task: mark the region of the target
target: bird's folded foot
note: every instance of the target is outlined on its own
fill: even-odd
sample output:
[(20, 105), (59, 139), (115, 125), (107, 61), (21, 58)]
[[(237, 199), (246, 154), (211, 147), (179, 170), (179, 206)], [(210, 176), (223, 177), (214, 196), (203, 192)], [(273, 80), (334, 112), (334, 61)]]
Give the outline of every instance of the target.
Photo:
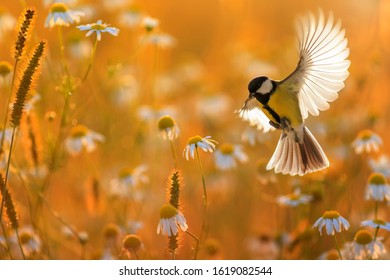
[(271, 120), (270, 119), (269, 124), (276, 129), (281, 130), (282, 128), (282, 126), (278, 123), (275, 122)]

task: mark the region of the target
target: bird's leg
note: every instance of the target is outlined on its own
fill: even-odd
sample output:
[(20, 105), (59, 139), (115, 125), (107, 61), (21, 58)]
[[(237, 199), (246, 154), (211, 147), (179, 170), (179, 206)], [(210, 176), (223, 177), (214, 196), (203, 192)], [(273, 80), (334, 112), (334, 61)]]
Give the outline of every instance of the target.
[(281, 124), (275, 122), (271, 120), (270, 119), (269, 124), (276, 129), (281, 130), (282, 128)]
[(285, 117), (282, 117), (280, 120), (280, 125), (283, 130), (287, 132), (291, 132), (289, 131), (295, 130), (291, 127), (291, 123), (289, 119)]

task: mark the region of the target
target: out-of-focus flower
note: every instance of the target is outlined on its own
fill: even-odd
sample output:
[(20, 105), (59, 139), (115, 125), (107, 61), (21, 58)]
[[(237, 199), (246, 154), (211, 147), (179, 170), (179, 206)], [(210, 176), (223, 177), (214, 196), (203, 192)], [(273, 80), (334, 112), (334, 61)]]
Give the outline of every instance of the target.
[(256, 236), (252, 236), (247, 239), (245, 243), (246, 250), (249, 254), (251, 259), (259, 259), (268, 260), (277, 259), (277, 258), (279, 254), (279, 247), (277, 243), (274, 238), (267, 234), (260, 234)]
[(313, 196), (312, 195), (308, 195), (302, 194), (301, 193), (299, 188), (296, 188), (293, 193), (282, 196), (277, 197), (277, 202), (281, 205), (289, 206), (294, 207), (298, 206), (302, 204), (306, 204), (312, 201), (313, 200)]
[(4, 137), (3, 144), (5, 147), (9, 147), (11, 142), (12, 136), (12, 130), (13, 130), (12, 128), (8, 128), (2, 129), (0, 127), (0, 139)]
[(68, 26), (71, 24), (80, 22), (80, 18), (85, 14), (83, 12), (70, 10), (66, 4), (62, 3), (54, 3), (51, 7), (45, 21), (45, 27), (49, 27), (51, 28), (55, 26)]
[(322, 230), (325, 225), (327, 235), (334, 235), (336, 231), (340, 233), (343, 227), (346, 230), (348, 230), (350, 226), (348, 221), (344, 218), (336, 211), (331, 210), (333, 211), (325, 211), (322, 217), (320, 218), (314, 223), (313, 228), (317, 226), (321, 236), (322, 234)]
[(157, 234), (162, 234), (168, 236), (172, 236), (176, 235), (179, 231), (179, 227), (182, 231), (186, 231), (188, 228), (184, 215), (180, 212), (173, 206), (169, 204), (166, 204), (161, 207), (160, 212), (160, 221), (157, 228)]
[(147, 43), (158, 46), (162, 48), (166, 48), (173, 47), (176, 43), (176, 39), (172, 36), (166, 33), (162, 33), (160, 32), (158, 33), (152, 33), (146, 34), (144, 39), (145, 43)]
[(5, 33), (9, 31), (13, 30), (16, 24), (16, 19), (10, 14), (6, 11), (0, 7), (0, 41), (1, 41)]
[(134, 8), (131, 8), (124, 11), (120, 14), (120, 23), (125, 26), (130, 28), (135, 27), (140, 25), (142, 18), (142, 14), (138, 9)]
[(195, 151), (198, 147), (202, 149), (203, 151), (212, 153), (215, 150), (217, 142), (215, 140), (211, 139), (211, 136), (207, 136), (203, 138), (198, 135), (193, 137), (189, 138), (188, 142), (183, 152), (183, 155), (188, 161), (190, 157), (195, 158)]
[(178, 137), (180, 131), (179, 128), (173, 118), (168, 115), (161, 117), (158, 122), (158, 126), (160, 133), (163, 138), (164, 139), (173, 140)]
[(207, 96), (201, 98), (196, 105), (197, 112), (203, 117), (211, 120), (214, 122), (221, 122), (225, 121), (225, 118), (221, 118), (221, 116), (226, 115), (231, 109), (231, 99), (227, 95), (223, 94), (219, 94), (215, 95)]
[(356, 154), (360, 154), (364, 152), (369, 153), (373, 151), (376, 152), (379, 150), (379, 146), (382, 145), (382, 140), (380, 136), (370, 130), (366, 129), (359, 132), (355, 140), (353, 141), (352, 146), (354, 147)]
[(353, 258), (357, 260), (361, 260), (378, 259), (382, 257), (386, 252), (385, 245), (380, 241), (380, 237), (374, 240), (372, 234), (368, 230), (362, 229), (357, 232), (354, 238), (351, 249)]
[(95, 23), (84, 25), (77, 26), (78, 29), (82, 31), (89, 31), (86, 33), (86, 37), (90, 36), (91, 34), (95, 32), (97, 37), (97, 40), (100, 41), (101, 39), (101, 33), (105, 33), (106, 32), (114, 36), (118, 36), (119, 32), (119, 29), (114, 27), (110, 27), (108, 24), (102, 23), (102, 20), (99, 20)]
[(40, 253), (41, 251), (41, 240), (40, 238), (34, 231), (31, 227), (24, 227), (20, 229), (19, 230), (19, 239), (24, 253), (26, 257), (30, 258)]
[(68, 50), (72, 58), (79, 60), (81, 59), (85, 59), (89, 58), (90, 55), (93, 47), (91, 42), (90, 41), (83, 38), (82, 39), (78, 36), (74, 36), (69, 39), (69, 41)]
[(3, 78), (5, 78), (11, 74), (13, 69), (12, 65), (8, 62), (6, 61), (0, 61), (0, 76)]
[(149, 182), (149, 178), (145, 173), (148, 168), (146, 165), (141, 165), (133, 169), (131, 168), (123, 168), (119, 173), (119, 177), (115, 178), (110, 181), (109, 191), (110, 195), (120, 197), (126, 198), (130, 195), (135, 196), (134, 188), (138, 187)]
[(378, 173), (382, 173), (385, 177), (389, 177), (390, 175), (390, 160), (388, 156), (386, 155), (381, 155), (378, 159), (374, 160), (375, 159), (370, 159), (369, 162), (369, 164), (373, 171)]
[(36, 103), (41, 100), (41, 98), (40, 94), (35, 94), (25, 103), (25, 107), (24, 109), (26, 114), (28, 114), (33, 110)]
[(383, 221), (383, 220), (376, 219), (374, 220), (366, 220), (361, 222), (361, 226), (374, 228), (375, 229), (383, 229), (389, 231), (390, 231), (390, 223), (388, 222)]
[(144, 226), (142, 222), (133, 220), (129, 220), (131, 221), (128, 221), (127, 226), (126, 228), (128, 233), (133, 234), (137, 233), (138, 230), (142, 228), (144, 227), (142, 226)]
[(388, 184), (386, 179), (383, 174), (379, 173), (372, 173), (369, 177), (365, 195), (366, 200), (383, 201), (390, 201), (390, 187)]
[(137, 114), (139, 118), (143, 121), (154, 121), (165, 115), (169, 115), (173, 117), (176, 113), (174, 108), (167, 107), (163, 108), (158, 108), (158, 109), (150, 107), (145, 105), (146, 106), (142, 106), (137, 110)]
[(84, 147), (88, 153), (95, 150), (97, 146), (97, 142), (104, 142), (105, 138), (103, 135), (91, 130), (85, 126), (80, 124), (71, 128), (70, 134), (65, 140), (65, 147), (68, 153), (73, 156), (80, 154)]
[(229, 143), (224, 143), (220, 145), (220, 147), (215, 151), (214, 156), (215, 164), (218, 169), (223, 170), (227, 170), (232, 169), (237, 167), (237, 162), (242, 163), (244, 163), (248, 161), (248, 156), (243, 152), (242, 147), (241, 145), (233, 145)]
[(143, 244), (141, 238), (137, 235), (133, 234), (129, 234), (125, 236), (122, 243), (122, 251), (126, 254), (129, 259), (133, 253), (138, 260), (137, 251), (140, 250), (143, 246)]
[(262, 137), (269, 134), (260, 134), (258, 130), (255, 127), (251, 126), (246, 126), (246, 127), (242, 134), (241, 135), (241, 139), (244, 143), (248, 143), (249, 145), (253, 146), (257, 143), (261, 143), (265, 137)]
[(154, 30), (159, 25), (159, 21), (156, 19), (149, 16), (145, 16), (147, 17), (144, 17), (141, 23), (142, 27), (144, 27), (148, 33)]

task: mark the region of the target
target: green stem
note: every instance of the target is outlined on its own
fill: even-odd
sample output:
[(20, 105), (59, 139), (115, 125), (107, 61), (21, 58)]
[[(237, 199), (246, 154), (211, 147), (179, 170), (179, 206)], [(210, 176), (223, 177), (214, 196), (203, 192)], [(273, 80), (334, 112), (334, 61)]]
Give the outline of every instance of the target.
[(378, 212), (378, 208), (379, 204), (377, 200), (375, 203), (375, 207), (374, 211), (375, 217), (374, 215), (375, 219), (376, 220), (377, 220)]
[(173, 142), (170, 138), (169, 140), (170, 146), (173, 159), (174, 163), (174, 167), (176, 170), (177, 166), (177, 160), (175, 151), (174, 147)]
[(70, 78), (70, 74), (68, 69), (67, 62), (65, 56), (65, 46), (63, 42), (63, 39), (62, 30), (61, 26), (58, 26), (58, 34), (60, 50), (61, 60), (62, 60), (63, 68), (65, 74), (69, 82)]
[(337, 239), (335, 234), (333, 235), (335, 242), (337, 251), (338, 251), (339, 256), (340, 260), (343, 260), (340, 249)]
[(9, 153), (6, 167), (5, 178), (4, 177), (3, 195), (1, 203), (0, 216), (0, 220), (2, 223), (3, 211), (6, 198), (6, 190), (8, 179), (10, 164), (13, 147), (15, 136), (16, 131), (16, 127), (14, 127), (13, 130), (11, 140)]
[(90, 57), (88, 66), (86, 71), (81, 82), (83, 83), (87, 78), (89, 74), (92, 67), (93, 62), (97, 47), (97, 41), (98, 43), (97, 37), (96, 37), (92, 51)]
[(202, 229), (200, 237), (200, 240), (203, 240), (203, 237), (206, 232), (207, 222), (206, 224), (207, 210), (207, 192), (206, 188), (205, 179), (203, 168), (201, 163), (198, 151), (198, 147), (196, 147), (195, 150), (196, 152), (196, 156), (199, 168), (201, 173), (203, 189), (203, 216)]
[(187, 234), (189, 235), (195, 240), (196, 244), (194, 252), (193, 260), (196, 260), (197, 258), (198, 253), (199, 249), (199, 244), (200, 242), (198, 237), (197, 237), (193, 234), (187, 230), (186, 233)]

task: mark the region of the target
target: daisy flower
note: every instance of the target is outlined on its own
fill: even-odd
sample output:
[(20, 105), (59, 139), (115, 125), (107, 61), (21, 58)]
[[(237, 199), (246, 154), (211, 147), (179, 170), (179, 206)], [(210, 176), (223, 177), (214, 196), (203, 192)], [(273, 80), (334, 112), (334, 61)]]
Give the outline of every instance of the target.
[(142, 19), (142, 15), (140, 11), (138, 9), (134, 8), (131, 8), (121, 13), (123, 14), (120, 15), (120, 22), (125, 26), (130, 27), (134, 27), (140, 25)]
[(388, 231), (390, 231), (390, 223), (388, 222), (383, 221), (383, 220), (376, 219), (374, 220), (366, 220), (361, 222), (361, 226), (370, 227), (376, 229), (384, 229)]
[(0, 61), (0, 76), (4, 78), (5, 78), (11, 74), (12, 72), (13, 67), (9, 62), (5, 61)]
[(73, 156), (79, 155), (84, 148), (88, 153), (95, 150), (97, 146), (97, 142), (105, 142), (105, 137), (101, 134), (89, 129), (85, 126), (80, 124), (71, 128), (70, 134), (65, 140), (65, 147), (68, 153)]
[(183, 157), (184, 155), (187, 160), (189, 160), (190, 156), (194, 159), (195, 155), (195, 151), (198, 147), (202, 149), (203, 151), (212, 153), (215, 150), (217, 142), (215, 140), (211, 139), (211, 136), (207, 136), (203, 138), (198, 135), (193, 137), (189, 138), (188, 142), (183, 152)]
[(336, 249), (332, 249), (323, 253), (319, 256), (319, 260), (337, 260), (341, 259), (339, 257), (338, 251)]
[(0, 7), (0, 40), (2, 39), (3, 35), (4, 34), (9, 31), (13, 30), (16, 24), (16, 19), (10, 14), (6, 11), (1, 8), (3, 7)]
[(386, 179), (383, 174), (379, 173), (373, 173), (369, 176), (368, 183), (368, 184), (365, 195), (366, 200), (382, 201), (387, 200), (385, 201), (390, 201), (390, 187), (388, 184)]
[(108, 24), (102, 23), (102, 20), (99, 20), (95, 23), (84, 25), (77, 26), (78, 29), (82, 31), (89, 31), (86, 33), (86, 37), (90, 36), (91, 34), (95, 32), (97, 37), (97, 40), (100, 41), (101, 39), (101, 33), (107, 32), (114, 36), (118, 36), (119, 32), (119, 28), (118, 30), (117, 28), (108, 26)]
[(45, 21), (45, 27), (49, 27), (51, 28), (55, 26), (68, 26), (71, 24), (80, 22), (80, 17), (84, 15), (84, 13), (79, 11), (74, 11), (70, 10), (66, 4), (62, 3), (54, 3), (51, 7)]
[(221, 170), (227, 170), (235, 168), (237, 166), (237, 162), (244, 163), (248, 161), (248, 157), (242, 150), (242, 146), (240, 145), (233, 145), (229, 143), (224, 143), (215, 151), (214, 156), (215, 163), (217, 168)]
[(352, 256), (357, 260), (378, 259), (382, 257), (386, 252), (384, 245), (380, 240), (380, 237), (374, 240), (372, 234), (368, 230), (362, 229), (357, 232), (350, 248), (352, 251)]
[(133, 253), (138, 260), (138, 258), (137, 251), (143, 248), (143, 244), (141, 238), (137, 235), (133, 234), (129, 234), (125, 236), (122, 243), (122, 250), (129, 259)]
[(179, 233), (179, 227), (182, 231), (186, 231), (188, 229), (188, 225), (186, 224), (186, 220), (183, 214), (180, 212), (173, 206), (169, 204), (166, 204), (161, 207), (160, 212), (160, 221), (157, 228), (157, 234), (162, 234), (168, 236), (173, 236)]
[(369, 164), (371, 168), (374, 172), (381, 173), (386, 177), (389, 177), (390, 175), (390, 158), (386, 155), (381, 155), (378, 159), (374, 160), (375, 159), (370, 159), (369, 162)]
[(132, 190), (142, 184), (145, 184), (149, 182), (149, 178), (145, 173), (148, 168), (146, 165), (141, 165), (133, 169), (131, 168), (124, 168), (119, 172), (118, 177), (111, 180), (110, 184), (109, 193), (114, 196), (123, 197), (128, 197)]
[(158, 122), (158, 126), (160, 133), (164, 140), (165, 139), (172, 140), (178, 137), (180, 131), (176, 123), (173, 119), (173, 118), (168, 115), (165, 115), (160, 118)]
[(313, 196), (312, 195), (308, 195), (302, 194), (301, 193), (299, 188), (296, 188), (293, 193), (282, 196), (277, 197), (277, 202), (281, 205), (295, 207), (302, 204), (306, 204), (313, 200)]
[(144, 17), (141, 23), (142, 27), (144, 27), (145, 28), (147, 32), (151, 32), (154, 29), (159, 25), (159, 21), (156, 19), (149, 16), (145, 17)]
[(154, 33), (150, 34), (147, 34), (144, 39), (146, 43), (147, 43), (158, 46), (162, 48), (166, 48), (173, 47), (176, 43), (176, 39), (172, 36), (168, 34), (164, 33)]
[(25, 256), (30, 258), (37, 254), (39, 254), (41, 251), (42, 246), (40, 237), (37, 235), (31, 227), (24, 227), (19, 230), (19, 239)]
[(379, 150), (379, 146), (382, 145), (382, 141), (381, 137), (370, 130), (366, 129), (359, 132), (356, 138), (353, 142), (352, 145), (354, 147), (356, 154), (360, 154), (364, 152), (369, 153), (373, 151), (376, 152)]
[(320, 218), (314, 223), (313, 228), (317, 226), (321, 236), (322, 234), (322, 230), (325, 225), (327, 235), (334, 235), (336, 231), (340, 233), (343, 227), (347, 231), (350, 226), (350, 225), (348, 221), (344, 218), (336, 211), (325, 211), (325, 212), (321, 218)]

